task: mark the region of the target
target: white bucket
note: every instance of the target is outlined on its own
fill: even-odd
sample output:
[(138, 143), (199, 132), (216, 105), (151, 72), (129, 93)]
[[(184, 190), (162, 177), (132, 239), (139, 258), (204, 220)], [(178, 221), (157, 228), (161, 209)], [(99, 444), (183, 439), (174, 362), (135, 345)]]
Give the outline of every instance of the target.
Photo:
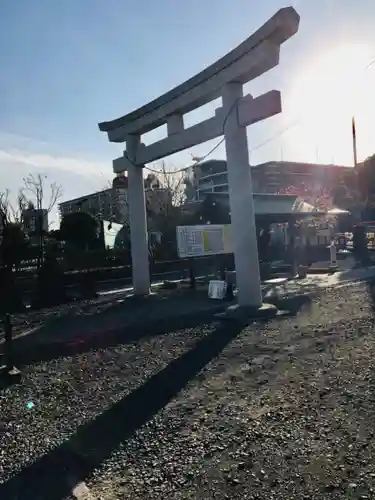
[(226, 295), (227, 285), (226, 281), (215, 280), (211, 280), (209, 283), (208, 296), (209, 298), (216, 299), (224, 299), (225, 295)]

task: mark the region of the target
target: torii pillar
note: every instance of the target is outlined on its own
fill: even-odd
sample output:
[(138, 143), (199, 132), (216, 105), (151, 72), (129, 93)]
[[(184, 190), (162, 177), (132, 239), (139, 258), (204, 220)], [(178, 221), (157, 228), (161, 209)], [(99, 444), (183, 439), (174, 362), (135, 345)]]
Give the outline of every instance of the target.
[(128, 198), (131, 244), (132, 272), (132, 280), (135, 295), (147, 295), (150, 291), (150, 275), (149, 262), (148, 239), (147, 220), (144, 183), (143, 174), (143, 169), (135, 165), (137, 152), (140, 144), (140, 137), (136, 135), (129, 135), (126, 141), (126, 153), (128, 158), (134, 162), (127, 165), (128, 177)]

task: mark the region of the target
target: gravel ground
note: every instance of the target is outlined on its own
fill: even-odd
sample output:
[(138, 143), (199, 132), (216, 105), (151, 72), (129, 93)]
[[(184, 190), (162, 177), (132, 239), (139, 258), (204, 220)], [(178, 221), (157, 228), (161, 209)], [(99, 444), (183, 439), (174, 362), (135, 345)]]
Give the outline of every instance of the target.
[(374, 386), (375, 349), (372, 294), (365, 283), (322, 292), (295, 317), (285, 317), (243, 328), (231, 323), (213, 323), (138, 341), (134, 343), (53, 360), (26, 367), (23, 384), (0, 391), (0, 482), (10, 479), (0, 491), (0, 498), (13, 500), (15, 490), (23, 500), (68, 498), (65, 475), (72, 481), (86, 479), (91, 498), (104, 500), (171, 499), (375, 499), (375, 401)]

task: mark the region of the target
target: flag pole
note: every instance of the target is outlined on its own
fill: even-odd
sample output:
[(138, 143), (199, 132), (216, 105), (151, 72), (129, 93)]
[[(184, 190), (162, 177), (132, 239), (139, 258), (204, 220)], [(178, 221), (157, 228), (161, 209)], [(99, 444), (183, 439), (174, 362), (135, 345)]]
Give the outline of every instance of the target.
[(362, 199), (359, 187), (358, 162), (357, 152), (357, 148), (356, 125), (355, 118), (353, 115), (352, 120), (352, 137), (353, 159), (353, 163), (355, 175), (356, 202), (359, 210), (359, 219), (361, 222), (363, 216), (361, 204), (362, 204)]
[(357, 159), (357, 150), (356, 131), (356, 127), (355, 118), (353, 115), (352, 120), (352, 135), (353, 153), (354, 167), (356, 170), (357, 171), (358, 160)]

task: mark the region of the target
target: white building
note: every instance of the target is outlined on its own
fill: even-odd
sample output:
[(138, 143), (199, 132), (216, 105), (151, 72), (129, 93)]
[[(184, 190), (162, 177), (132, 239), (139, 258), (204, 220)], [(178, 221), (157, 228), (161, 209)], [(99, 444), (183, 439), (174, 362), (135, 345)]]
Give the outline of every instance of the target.
[[(317, 199), (325, 196), (335, 198), (335, 203), (345, 208), (349, 206), (355, 197), (354, 189), (356, 184), (354, 169), (350, 167), (330, 164), (320, 164), (299, 162), (277, 161), (271, 161), (251, 167), (252, 178), (254, 192), (274, 194), (280, 193), (298, 195), (313, 205)], [(188, 201), (203, 200), (208, 193), (228, 194), (228, 188), (227, 165), (225, 160), (217, 160), (213, 159), (198, 164), (192, 167), (194, 173), (186, 182), (186, 193)]]
[[(59, 209), (61, 217), (67, 214), (82, 211), (89, 214), (98, 219), (111, 221), (120, 224), (127, 224), (129, 220), (128, 195), (128, 180), (126, 176), (120, 174), (112, 180), (112, 187), (104, 190), (88, 194), (88, 195), (66, 201), (59, 204)], [(161, 212), (166, 203), (169, 203), (170, 197), (167, 189), (160, 186), (160, 182), (154, 174), (149, 174), (144, 181), (146, 199), (148, 207), (148, 215), (150, 217)]]
[(60, 217), (61, 216), (80, 211), (87, 213), (96, 218), (107, 220), (112, 220), (114, 212), (114, 197), (112, 187), (104, 190), (92, 193), (73, 199), (65, 201), (59, 204)]
[(31, 206), (22, 212), (23, 228), (26, 234), (31, 235), (36, 233), (40, 234), (39, 231), (48, 232), (48, 211), (45, 209), (37, 209)]
[(189, 179), (186, 179), (185, 183), (187, 187), (185, 191), (188, 201), (196, 200), (197, 201), (204, 199), (206, 193), (228, 193), (227, 164), (225, 160), (214, 160), (207, 160), (192, 167), (192, 174)]

